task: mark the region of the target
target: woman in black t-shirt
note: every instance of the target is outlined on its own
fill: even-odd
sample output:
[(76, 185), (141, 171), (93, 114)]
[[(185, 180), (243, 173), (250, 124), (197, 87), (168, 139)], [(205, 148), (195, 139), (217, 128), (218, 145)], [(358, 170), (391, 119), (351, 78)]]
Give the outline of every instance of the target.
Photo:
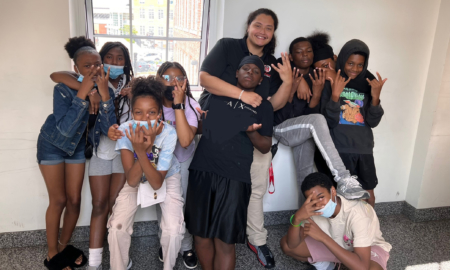
[(224, 269), (235, 269), (235, 243), (245, 243), (247, 216), (247, 209), (251, 193), (251, 184), (250, 169), (253, 159), (253, 147), (264, 153), (269, 153), (272, 140), (273, 107), (267, 100), (263, 100), (259, 107), (254, 108), (240, 99), (246, 93), (253, 93), (262, 80), (264, 69), (263, 63), (258, 56), (247, 56), (242, 60), (235, 75), (238, 79), (237, 86), (240, 91), (239, 99), (211, 95), (210, 99), (211, 105), (203, 127), (203, 134), (193, 158), (190, 169), (185, 215), (186, 228), (195, 236), (195, 246), (202, 269), (214, 269), (214, 265), (219, 265)]

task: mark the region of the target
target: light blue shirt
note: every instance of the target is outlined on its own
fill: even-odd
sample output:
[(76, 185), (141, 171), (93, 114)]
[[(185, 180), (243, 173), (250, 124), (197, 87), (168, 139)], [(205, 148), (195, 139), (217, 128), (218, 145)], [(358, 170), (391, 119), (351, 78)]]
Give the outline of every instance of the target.
[[(168, 124), (164, 123), (164, 127), (161, 133), (156, 136), (152, 150), (153, 158), (151, 162), (156, 168), (159, 171), (168, 171), (166, 177), (166, 178), (180, 172), (180, 165), (177, 159), (178, 158), (174, 158), (174, 151), (176, 146), (177, 138), (177, 134), (175, 128)], [(125, 136), (117, 141), (115, 150), (120, 153), (120, 150), (125, 149), (129, 150), (134, 153), (131, 141)], [(129, 131), (129, 125), (131, 122), (132, 126), (135, 122), (134, 120), (130, 120), (120, 125), (119, 129), (126, 135), (125, 129)], [(141, 179), (144, 181), (147, 179)]]

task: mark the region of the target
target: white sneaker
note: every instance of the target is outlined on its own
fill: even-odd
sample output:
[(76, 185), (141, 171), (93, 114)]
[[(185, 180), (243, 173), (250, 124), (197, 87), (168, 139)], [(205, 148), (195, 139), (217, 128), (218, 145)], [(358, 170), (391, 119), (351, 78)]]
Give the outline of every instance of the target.
[(370, 194), (365, 190), (361, 187), (361, 185), (357, 180), (357, 176), (349, 176), (351, 177), (344, 178), (337, 182), (337, 192), (338, 194), (343, 196), (347, 199), (349, 200), (358, 199), (366, 199), (370, 198)]
[(333, 270), (335, 267), (334, 263), (330, 262), (318, 262), (311, 264), (318, 270)]
[(132, 261), (133, 260), (129, 259), (129, 262), (127, 266), (127, 270), (131, 269), (132, 265)]

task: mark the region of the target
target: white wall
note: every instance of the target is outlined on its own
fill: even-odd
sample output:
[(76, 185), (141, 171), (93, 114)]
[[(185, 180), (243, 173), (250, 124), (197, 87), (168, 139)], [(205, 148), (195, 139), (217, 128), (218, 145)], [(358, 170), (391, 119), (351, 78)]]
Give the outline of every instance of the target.
[(442, 80), (437, 103), (434, 109), (434, 119), (432, 123), (431, 136), (428, 146), (428, 152), (424, 166), (424, 172), (418, 204), (418, 208), (425, 208), (445, 206), (450, 206), (450, 198), (449, 194), (450, 190), (450, 150), (450, 110), (450, 45), (447, 51), (444, 73)]
[[(379, 184), (375, 190), (377, 202), (398, 201), (405, 200), (418, 123), (421, 111), (417, 109), (421, 107), (440, 5), (440, 1), (403, 0), (399, 1), (354, 1), (348, 0), (335, 2), (322, 0), (315, 1), (297, 0), (271, 1), (273, 0), (249, 1), (227, 0), (225, 4), (223, 32), (223, 36), (239, 38), (244, 35), (246, 18), (251, 11), (261, 7), (270, 8), (277, 14), (280, 22), (276, 34), (278, 41), (275, 56), (279, 58), (280, 52), (287, 51), (289, 44), (294, 38), (308, 35), (316, 29), (327, 31), (331, 36), (331, 44), (337, 54), (345, 42), (353, 38), (361, 39), (367, 43), (371, 51), (369, 68), (374, 74), (377, 70), (384, 77), (388, 78), (381, 96), (385, 114), (379, 126), (374, 129), (375, 145), (374, 153)], [(265, 196), (265, 211), (278, 210), (280, 204), (294, 206), (296, 198), (284, 196), (296, 188), (293, 170), (281, 166), (292, 160), (288, 149), (282, 149), (274, 163), (275, 180), (277, 189), (275, 194)], [(281, 201), (270, 199), (277, 193), (284, 198)]]
[[(272, 8), (279, 16), (277, 56), (286, 49), (293, 38), (310, 34), (314, 29), (327, 30), (331, 35), (336, 54), (342, 45), (351, 38), (359, 38), (365, 41), (371, 49), (370, 70), (377, 71), (389, 79), (382, 94), (382, 103), (386, 113), (379, 127), (374, 130), (376, 143), (375, 156), (380, 183), (376, 190), (377, 202), (405, 200), (419, 120), (436, 29), (440, 0), (359, 1), (343, 0), (336, 3), (329, 1), (284, 0), (276, 2), (269, 0), (255, 1), (213, 0), (214, 14), (212, 19), (219, 18), (212, 26), (211, 45), (222, 36), (242, 38), (244, 31), (244, 22), (249, 12), (260, 7)], [(36, 140), (41, 126), (52, 109), (52, 97), (53, 85), (48, 76), (53, 71), (71, 69), (70, 61), (63, 47), (74, 28), (69, 25), (69, 1), (53, 0), (41, 1), (17, 0), (2, 2), (0, 12), (0, 31), (2, 38), (0, 45), (0, 79), (3, 83), (0, 92), (4, 99), (0, 112), (0, 185), (0, 232), (33, 230), (45, 228), (44, 218), (48, 200), (46, 188), (36, 162)], [(442, 90), (432, 133), (433, 137), (427, 159), (424, 181), (418, 182), (420, 206), (427, 207), (449, 205), (448, 199), (439, 199), (447, 195), (448, 185), (431, 204), (429, 198), (435, 194), (435, 189), (427, 188), (433, 184), (440, 184), (449, 174), (439, 169), (448, 166), (449, 154), (443, 152), (450, 145), (440, 137), (448, 136), (448, 126), (440, 128), (448, 116), (449, 92)], [(295, 209), (297, 202), (294, 166), (290, 149), (281, 145), (274, 163), (276, 193), (264, 196), (265, 211)], [(78, 225), (82, 226), (90, 224), (91, 198), (86, 176), (83, 191), (82, 209)], [(154, 207), (138, 213), (137, 221), (155, 219)], [(441, 161), (438, 167), (433, 167), (435, 160)], [(448, 79), (444, 85), (450, 86)]]

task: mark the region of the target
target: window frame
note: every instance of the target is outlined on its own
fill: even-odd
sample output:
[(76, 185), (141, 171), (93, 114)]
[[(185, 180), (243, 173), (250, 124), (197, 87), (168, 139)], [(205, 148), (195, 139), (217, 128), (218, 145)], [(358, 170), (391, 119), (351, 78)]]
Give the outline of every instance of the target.
[[(143, 40), (148, 39), (146, 40), (164, 41), (166, 45), (165, 55), (165, 59), (168, 59), (170, 43), (172, 41), (200, 42), (200, 53), (197, 73), (198, 73), (207, 53), (210, 19), (210, 0), (201, 0), (203, 9), (201, 29), (201, 38), (190, 38), (172, 37), (169, 35), (170, 23), (170, 4), (171, 0), (164, 0), (167, 4), (167, 10), (164, 12), (166, 21), (166, 27), (165, 36), (148, 36), (134, 35), (130, 30), (128, 35), (96, 34), (94, 32), (93, 7), (93, 0), (85, 0), (86, 8), (86, 33), (87, 37), (94, 41), (96, 37), (115, 38), (127, 38), (131, 40), (139, 39)], [(130, 29), (133, 29), (133, 5), (132, 7), (133, 0), (129, 0), (129, 5)], [(199, 91), (203, 88), (199, 85), (191, 85), (191, 91)], [(133, 55), (133, 45), (130, 43), (130, 54)], [(145, 10), (144, 15), (145, 17)]]

